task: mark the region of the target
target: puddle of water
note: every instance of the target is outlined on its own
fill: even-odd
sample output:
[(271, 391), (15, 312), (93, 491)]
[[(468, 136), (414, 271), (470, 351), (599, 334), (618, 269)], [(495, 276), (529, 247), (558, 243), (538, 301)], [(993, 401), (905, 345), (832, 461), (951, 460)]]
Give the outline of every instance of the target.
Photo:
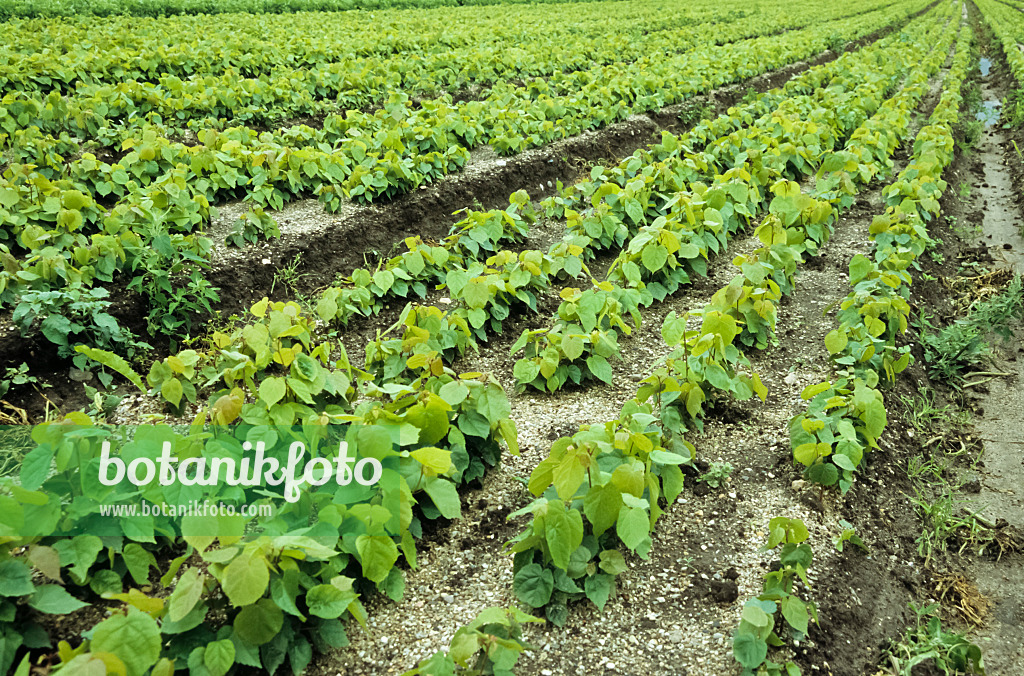
[(979, 63), (980, 71), (982, 76), (988, 76), (990, 72), (991, 64), (991, 60), (985, 57), (981, 57)]
[(984, 122), (985, 126), (989, 127), (999, 121), (1001, 102), (997, 100), (990, 100), (984, 102), (981, 110), (976, 113), (976, 119)]

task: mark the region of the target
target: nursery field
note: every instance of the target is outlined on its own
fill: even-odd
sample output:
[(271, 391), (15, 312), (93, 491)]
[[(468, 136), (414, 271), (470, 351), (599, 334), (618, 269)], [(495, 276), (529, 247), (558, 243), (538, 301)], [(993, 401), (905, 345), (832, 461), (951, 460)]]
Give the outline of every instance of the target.
[(1024, 3), (1010, 0), (464, 2), (389, 0), (110, 0), (89, 4), (23, 0), (0, 10), (0, 638), (0, 673), (31, 675), (420, 674), (887, 675), (1024, 673), (1024, 342)]

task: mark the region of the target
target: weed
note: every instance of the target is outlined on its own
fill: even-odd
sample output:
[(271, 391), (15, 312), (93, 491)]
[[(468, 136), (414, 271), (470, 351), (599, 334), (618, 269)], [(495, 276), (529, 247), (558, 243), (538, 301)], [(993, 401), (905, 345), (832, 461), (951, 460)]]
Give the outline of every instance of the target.
[(957, 674), (985, 674), (981, 648), (960, 634), (943, 630), (937, 612), (939, 604), (932, 604), (920, 609), (911, 602), (910, 607), (916, 615), (916, 626), (908, 630), (899, 641), (890, 646), (887, 658), (889, 673), (898, 676), (910, 676), (917, 665), (929, 662), (937, 672), (948, 675)]
[(701, 105), (694, 105), (684, 108), (679, 114), (677, 118), (681, 126), (689, 127), (695, 125), (703, 120), (708, 119), (714, 115), (714, 107), (707, 103)]
[(209, 240), (192, 242), (194, 249), (180, 244), (177, 239), (181, 235), (175, 235), (169, 239), (165, 236), (155, 238), (153, 248), (144, 250), (134, 268), (139, 274), (130, 281), (128, 288), (146, 295), (150, 309), (147, 319), (147, 328), (150, 336), (165, 335), (171, 337), (171, 349), (176, 349), (177, 340), (187, 336), (191, 330), (193, 315), (208, 315), (211, 311), (211, 303), (219, 300), (218, 289), (211, 284), (204, 273), (209, 266), (208, 258), (212, 244)]
[(933, 553), (946, 551), (950, 539), (955, 535), (961, 542), (959, 554), (969, 547), (977, 547), (980, 555), (996, 538), (991, 529), (978, 518), (978, 513), (963, 509), (969, 502), (955, 498), (947, 488), (948, 484), (942, 479), (944, 485), (936, 499), (930, 500), (918, 489), (916, 497), (910, 500), (918, 507), (923, 521), (923, 530), (917, 541), (919, 554), (925, 558), (925, 566), (929, 566)]
[(965, 200), (969, 199), (972, 191), (970, 183), (966, 181), (960, 183), (958, 192), (961, 199)]
[(291, 292), (295, 294), (295, 288), (298, 282), (307, 275), (298, 272), (298, 269), (301, 264), (302, 254), (300, 252), (295, 254), (294, 258), (290, 264), (279, 268), (275, 273), (269, 294), (273, 295), (275, 287), (279, 284)]
[(961, 150), (965, 152), (975, 147), (982, 135), (984, 128), (984, 121), (978, 119), (978, 114), (982, 108), (982, 99), (980, 89), (973, 83), (963, 89), (963, 101), (961, 107), (964, 111), (962, 127), (963, 139), (959, 144)]
[[(965, 261), (958, 266), (957, 273), (958, 276), (975, 276), (988, 273), (986, 269), (980, 262), (971, 260), (973, 261)], [(980, 233), (982, 229), (980, 226), (975, 226), (975, 232)]]
[(848, 42), (843, 36), (837, 33), (833, 33), (826, 41), (826, 45), (828, 49), (838, 54), (842, 54), (846, 49)]
[(970, 321), (980, 326), (986, 327), (1006, 341), (1012, 340), (1013, 334), (1010, 325), (1013, 320), (1024, 318), (1024, 278), (1018, 276), (1013, 279), (1002, 292), (991, 297), (977, 304), (970, 312)]
[(967, 412), (948, 404), (940, 408), (935, 406), (934, 396), (930, 390), (923, 390), (919, 396), (901, 396), (901, 400), (907, 409), (908, 420), (918, 433), (932, 432), (941, 427), (960, 428), (967, 424)]
[(262, 239), (280, 238), (279, 226), (274, 218), (264, 212), (263, 207), (256, 207), (240, 216), (232, 226), (232, 230), (226, 238), (226, 244), (240, 248), (244, 247), (246, 243), (253, 244)]
[(844, 543), (848, 541), (859, 548), (866, 553), (869, 553), (868, 548), (857, 534), (852, 524), (844, 520), (840, 520), (840, 524), (844, 530), (837, 536), (833, 539), (833, 543), (837, 551), (841, 553), (843, 552)]
[(1003, 107), (1003, 119), (1009, 124), (1014, 127), (1020, 127), (1024, 126), (1024, 88), (1019, 88), (1014, 90), (1006, 97)]
[(954, 501), (951, 494), (946, 493), (931, 501), (919, 491), (917, 497), (912, 498), (912, 502), (919, 510), (923, 524), (923, 530), (917, 541), (919, 554), (925, 558), (925, 567), (929, 564), (934, 553), (946, 551), (949, 539), (963, 523), (959, 519), (954, 517)]
[(720, 463), (716, 462), (712, 462), (707, 472), (700, 476), (699, 480), (704, 482), (713, 488), (718, 488), (723, 485), (734, 470), (733, 466), (727, 462)]
[(0, 430), (0, 476), (15, 476), (20, 473), (25, 455), (38, 445), (31, 437), (32, 427), (27, 425), (4, 425)]
[(916, 484), (925, 485), (934, 487), (944, 485), (946, 481), (944, 476), (946, 469), (945, 465), (941, 465), (933, 458), (927, 458), (921, 455), (917, 455), (909, 459), (907, 471), (908, 477)]
[[(86, 356), (75, 351), (75, 345), (83, 344), (102, 349), (107, 349), (132, 357), (152, 348), (148, 344), (138, 341), (132, 332), (120, 326), (115, 318), (106, 311), (112, 303), (106, 300), (108, 293), (103, 287), (85, 288), (77, 282), (57, 291), (27, 291), (21, 297), (11, 318), (24, 334), (37, 324), (43, 336), (58, 347), (58, 355), (63, 358), (72, 357), (76, 368), (89, 371), (94, 364)], [(104, 386), (109, 385), (113, 377), (101, 370), (98, 375)]]
[(935, 238), (926, 240), (926, 251), (933, 262), (941, 265), (945, 260), (945, 256), (938, 250), (945, 242), (940, 238)]
[(984, 128), (984, 121), (976, 119), (970, 119), (963, 124), (963, 140), (961, 144), (961, 149), (965, 152), (975, 147), (982, 135)]
[(919, 321), (921, 332), (921, 341), (925, 356), (925, 365), (931, 375), (951, 384), (963, 380), (963, 374), (992, 360), (990, 345), (984, 339), (981, 328), (976, 324), (959, 321), (937, 332), (928, 318), (922, 315)]
[(41, 382), (34, 376), (29, 374), (29, 367), (25, 362), (16, 367), (7, 367), (4, 378), (0, 380), (0, 398), (4, 397), (10, 389), (11, 386), (31, 385), (38, 391), (39, 387), (50, 387), (50, 383)]
[(952, 230), (959, 236), (965, 239), (981, 234), (983, 229), (981, 224), (972, 224), (968, 221), (961, 224), (959, 218), (955, 216), (947, 216), (947, 222)]
[(990, 332), (998, 335), (1005, 341), (1011, 340), (1013, 334), (1010, 325), (1012, 320), (1024, 317), (1024, 291), (1021, 277), (1016, 277), (1002, 292), (980, 302), (971, 309), (967, 316), (940, 330), (935, 330), (928, 317), (921, 315), (918, 321), (925, 355), (925, 364), (931, 374), (951, 384), (961, 382), (968, 371), (991, 361), (991, 349), (984, 336)]
[(84, 385), (85, 391), (90, 403), (90, 407), (87, 413), (95, 419), (101, 420), (105, 420), (112, 414), (114, 410), (124, 397), (109, 393), (100, 392), (99, 390), (88, 385)]

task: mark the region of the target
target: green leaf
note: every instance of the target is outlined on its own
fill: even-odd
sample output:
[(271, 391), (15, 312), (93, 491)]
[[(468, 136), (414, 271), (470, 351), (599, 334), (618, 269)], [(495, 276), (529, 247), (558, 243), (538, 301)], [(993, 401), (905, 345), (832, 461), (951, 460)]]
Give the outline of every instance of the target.
[(625, 210), (628, 216), (632, 219), (634, 223), (638, 224), (642, 223), (644, 211), (639, 201), (634, 198), (630, 198), (625, 201)]
[(655, 450), (650, 453), (650, 458), (652, 462), (663, 465), (676, 465), (689, 463), (691, 459), (675, 453), (661, 450)]
[(833, 463), (835, 463), (839, 468), (850, 471), (856, 470), (856, 466), (850, 457), (842, 453), (834, 453), (831, 457)]
[(705, 370), (704, 377), (707, 382), (716, 388), (727, 392), (731, 390), (732, 382), (727, 372), (720, 366), (713, 362), (709, 362)]
[(679, 319), (676, 315), (674, 310), (666, 316), (661, 329), (662, 336), (665, 342), (670, 347), (676, 347), (684, 337), (685, 327), (685, 319)]
[(770, 626), (771, 618), (763, 609), (756, 605), (748, 604), (743, 607), (741, 614), (741, 620), (759, 628), (764, 628)]
[(418, 276), (425, 268), (425, 262), (421, 253), (417, 251), (410, 251), (403, 256), (406, 269), (414, 276)]
[(24, 489), (32, 491), (38, 490), (49, 476), (52, 468), (54, 453), (54, 449), (48, 445), (41, 445), (26, 453), (23, 459), (20, 474), (21, 485)]
[(584, 512), (593, 527), (594, 535), (599, 536), (615, 524), (622, 506), (621, 491), (614, 485), (610, 483), (599, 486), (590, 489), (584, 498)]
[(584, 344), (582, 336), (576, 335), (567, 335), (562, 339), (561, 347), (563, 354), (571, 361), (580, 357), (584, 351)]
[(477, 400), (477, 411), (481, 414), (491, 423), (495, 423), (502, 419), (508, 418), (511, 413), (511, 408), (504, 390), (498, 385), (492, 382), (487, 384), (480, 394)]
[(243, 551), (243, 553), (234, 558), (224, 570), (220, 581), (223, 590), (232, 604), (236, 606), (250, 606), (263, 596), (269, 586), (269, 572), (267, 564), (263, 557), (251, 551)]
[(806, 635), (808, 628), (808, 624), (809, 618), (806, 606), (802, 600), (795, 596), (788, 596), (780, 600), (780, 608), (783, 616), (790, 626), (802, 633)]
[(168, 605), (168, 616), (171, 621), (181, 621), (195, 606), (201, 597), (203, 589), (205, 576), (200, 573), (199, 569), (190, 567), (182, 574), (169, 598)]
[(660, 270), (664, 267), (668, 257), (668, 251), (662, 244), (653, 244), (643, 248), (641, 256), (641, 260), (644, 266), (652, 273)]
[(886, 413), (884, 405), (877, 397), (866, 406), (864, 414), (864, 420), (867, 433), (873, 438), (877, 438), (885, 428), (886, 424)]
[(552, 483), (556, 489), (558, 496), (562, 500), (568, 500), (572, 498), (583, 483), (586, 476), (586, 468), (580, 463), (580, 457), (574, 452), (567, 452), (564, 456), (552, 470)]
[(644, 509), (629, 507), (624, 505), (620, 510), (616, 526), (616, 531), (620, 539), (630, 550), (635, 551), (648, 536), (650, 532), (650, 522), (648, 514)]
[(455, 380), (444, 385), (439, 389), (438, 394), (445, 402), (454, 407), (463, 402), (469, 396), (469, 388), (460, 381)]
[(108, 652), (114, 654), (124, 662), (128, 676), (141, 676), (159, 660), (162, 642), (160, 630), (156, 620), (147, 614), (134, 608), (129, 608), (127, 615), (115, 614), (94, 627), (90, 648), (93, 653)]
[(767, 656), (767, 643), (753, 634), (744, 632), (737, 631), (733, 641), (733, 654), (737, 661), (744, 667), (751, 670), (756, 668), (763, 663)]
[(0, 563), (0, 595), (8, 597), (14, 597), (32, 594), (36, 588), (31, 581), (31, 572), (25, 564), (17, 560), (10, 559)]
[(120, 576), (115, 571), (107, 569), (95, 571), (90, 580), (89, 585), (93, 592), (101, 596), (105, 593), (122, 593), (123, 589), (123, 582)]
[(242, 640), (251, 645), (258, 646), (269, 642), (281, 631), (283, 624), (283, 612), (271, 599), (262, 598), (257, 603), (243, 607), (236, 616), (233, 623), (235, 632)]
[(44, 613), (58, 615), (66, 615), (89, 605), (72, 596), (60, 585), (49, 584), (37, 586), (29, 600), (29, 605), (39, 611)]
[(819, 394), (831, 388), (832, 386), (831, 382), (825, 381), (827, 382), (820, 383), (806, 387), (801, 393), (801, 398), (806, 401), (810, 400)]
[(845, 331), (841, 329), (836, 329), (829, 332), (826, 336), (824, 341), (827, 349), (831, 355), (837, 354), (843, 351), (848, 343), (848, 337)]
[(548, 509), (545, 519), (545, 536), (554, 565), (564, 570), (568, 567), (570, 555), (581, 545), (584, 532), (581, 513), (571, 509), (567, 511), (561, 502), (553, 500), (548, 502)]
[(343, 625), (338, 619), (330, 619), (320, 623), (319, 632), (320, 638), (329, 646), (335, 648), (341, 648), (349, 645), (349, 641)]
[(599, 568), (606, 573), (612, 575), (617, 575), (627, 571), (627, 566), (625, 559), (620, 551), (610, 549), (601, 551), (599, 558), (600, 558)]
[(452, 519), (461, 518), (461, 504), (457, 489), (451, 481), (437, 477), (428, 477), (424, 484), (424, 490), (434, 503), (438, 510), (445, 518)]
[(588, 369), (595, 377), (608, 384), (612, 384), (613, 376), (612, 368), (605, 357), (596, 354), (588, 357), (586, 361)]
[(851, 287), (863, 280), (874, 268), (872, 261), (861, 254), (856, 254), (851, 260), (849, 267), (849, 283)]
[(163, 398), (175, 407), (179, 406), (183, 393), (183, 387), (180, 381), (174, 376), (163, 382), (160, 392)]
[(5, 187), (0, 187), (0, 207), (9, 208), (15, 206), (20, 200), (20, 196), (17, 190)]
[(359, 535), (356, 540), (356, 546), (362, 566), (363, 575), (375, 583), (384, 582), (398, 558), (398, 549), (394, 541), (389, 536), (381, 536)]
[(111, 369), (124, 377), (136, 386), (141, 392), (145, 393), (146, 389), (140, 376), (125, 359), (112, 352), (83, 345), (78, 345), (74, 349), (80, 353), (102, 365)]
[(156, 559), (152, 553), (136, 543), (132, 543), (125, 546), (122, 555), (130, 573), (138, 585), (145, 585), (149, 583), (149, 572), (151, 568), (156, 567)]
[(274, 577), (271, 581), (271, 597), (274, 601), (283, 611), (300, 618), (303, 622), (307, 618), (299, 611), (296, 602), (299, 591), (299, 571), (295, 569), (282, 570), (282, 575)]
[(514, 366), (513, 374), (519, 384), (527, 384), (533, 382), (537, 377), (540, 372), (541, 365), (529, 358), (524, 358), (517, 361)]
[(203, 662), (209, 673), (209, 676), (224, 676), (235, 662), (235, 647), (233, 643), (230, 639), (225, 639), (209, 643), (206, 647)]
[(306, 599), (310, 614), (325, 619), (334, 619), (340, 617), (346, 610), (352, 602), (359, 598), (354, 591), (344, 591), (331, 584), (322, 584), (314, 587), (307, 592)]
[(614, 576), (604, 573), (598, 573), (592, 576), (588, 576), (585, 581), (584, 587), (587, 598), (597, 606), (599, 610), (603, 610), (611, 594), (614, 584)]
[(486, 277), (478, 277), (470, 279), (462, 291), (462, 297), (469, 308), (485, 308), (487, 303), (495, 296), (488, 282)]
[(514, 578), (514, 590), (517, 596), (521, 601), (534, 608), (544, 607), (550, 600), (554, 585), (553, 572), (536, 563), (531, 563), (518, 571)]
[(259, 397), (266, 405), (268, 409), (272, 407), (280, 401), (286, 394), (287, 388), (285, 379), (280, 377), (268, 377), (259, 385)]
[(807, 468), (806, 473), (807, 479), (816, 483), (826, 486), (834, 485), (838, 480), (838, 470), (834, 464), (826, 462), (822, 462), (813, 464)]
[(103, 544), (99, 537), (92, 535), (83, 535), (59, 541), (54, 544), (54, 549), (59, 553), (62, 566), (69, 567), (72, 574), (80, 583), (84, 583), (88, 578), (88, 571), (95, 561), (98, 555), (103, 549)]
[(394, 284), (395, 278), (394, 274), (389, 270), (379, 270), (373, 274), (372, 278), (375, 285), (380, 288), (382, 292), (386, 294)]

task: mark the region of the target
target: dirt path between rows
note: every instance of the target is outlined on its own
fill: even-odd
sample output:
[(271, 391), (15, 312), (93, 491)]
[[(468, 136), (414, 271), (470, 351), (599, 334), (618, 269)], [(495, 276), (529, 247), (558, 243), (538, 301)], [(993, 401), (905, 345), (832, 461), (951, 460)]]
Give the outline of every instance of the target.
[[(975, 213), (974, 222), (981, 227), (977, 244), (987, 247), (996, 267), (1010, 270), (1016, 275), (1024, 274), (1024, 239), (1020, 234), (1024, 225), (1013, 178), (1022, 169), (1009, 133), (999, 122), (1001, 107), (1011, 81), (1006, 64), (994, 41), (984, 35), (978, 83), (982, 103), (978, 118), (983, 126), (972, 157), (970, 188), (962, 188), (967, 213)], [(983, 447), (976, 479), (960, 497), (970, 501), (970, 510), (977, 511), (990, 523), (1009, 525), (1024, 532), (1024, 347), (1024, 331), (1018, 329), (1015, 341), (1005, 344), (993, 339), (998, 357), (991, 371), (1013, 375), (996, 379), (975, 396), (971, 405), (975, 414), (975, 432)], [(998, 560), (973, 556), (967, 566), (978, 590), (990, 603), (985, 625), (977, 631), (975, 640), (983, 649), (989, 675), (1024, 674), (1024, 569), (1019, 554)]]

